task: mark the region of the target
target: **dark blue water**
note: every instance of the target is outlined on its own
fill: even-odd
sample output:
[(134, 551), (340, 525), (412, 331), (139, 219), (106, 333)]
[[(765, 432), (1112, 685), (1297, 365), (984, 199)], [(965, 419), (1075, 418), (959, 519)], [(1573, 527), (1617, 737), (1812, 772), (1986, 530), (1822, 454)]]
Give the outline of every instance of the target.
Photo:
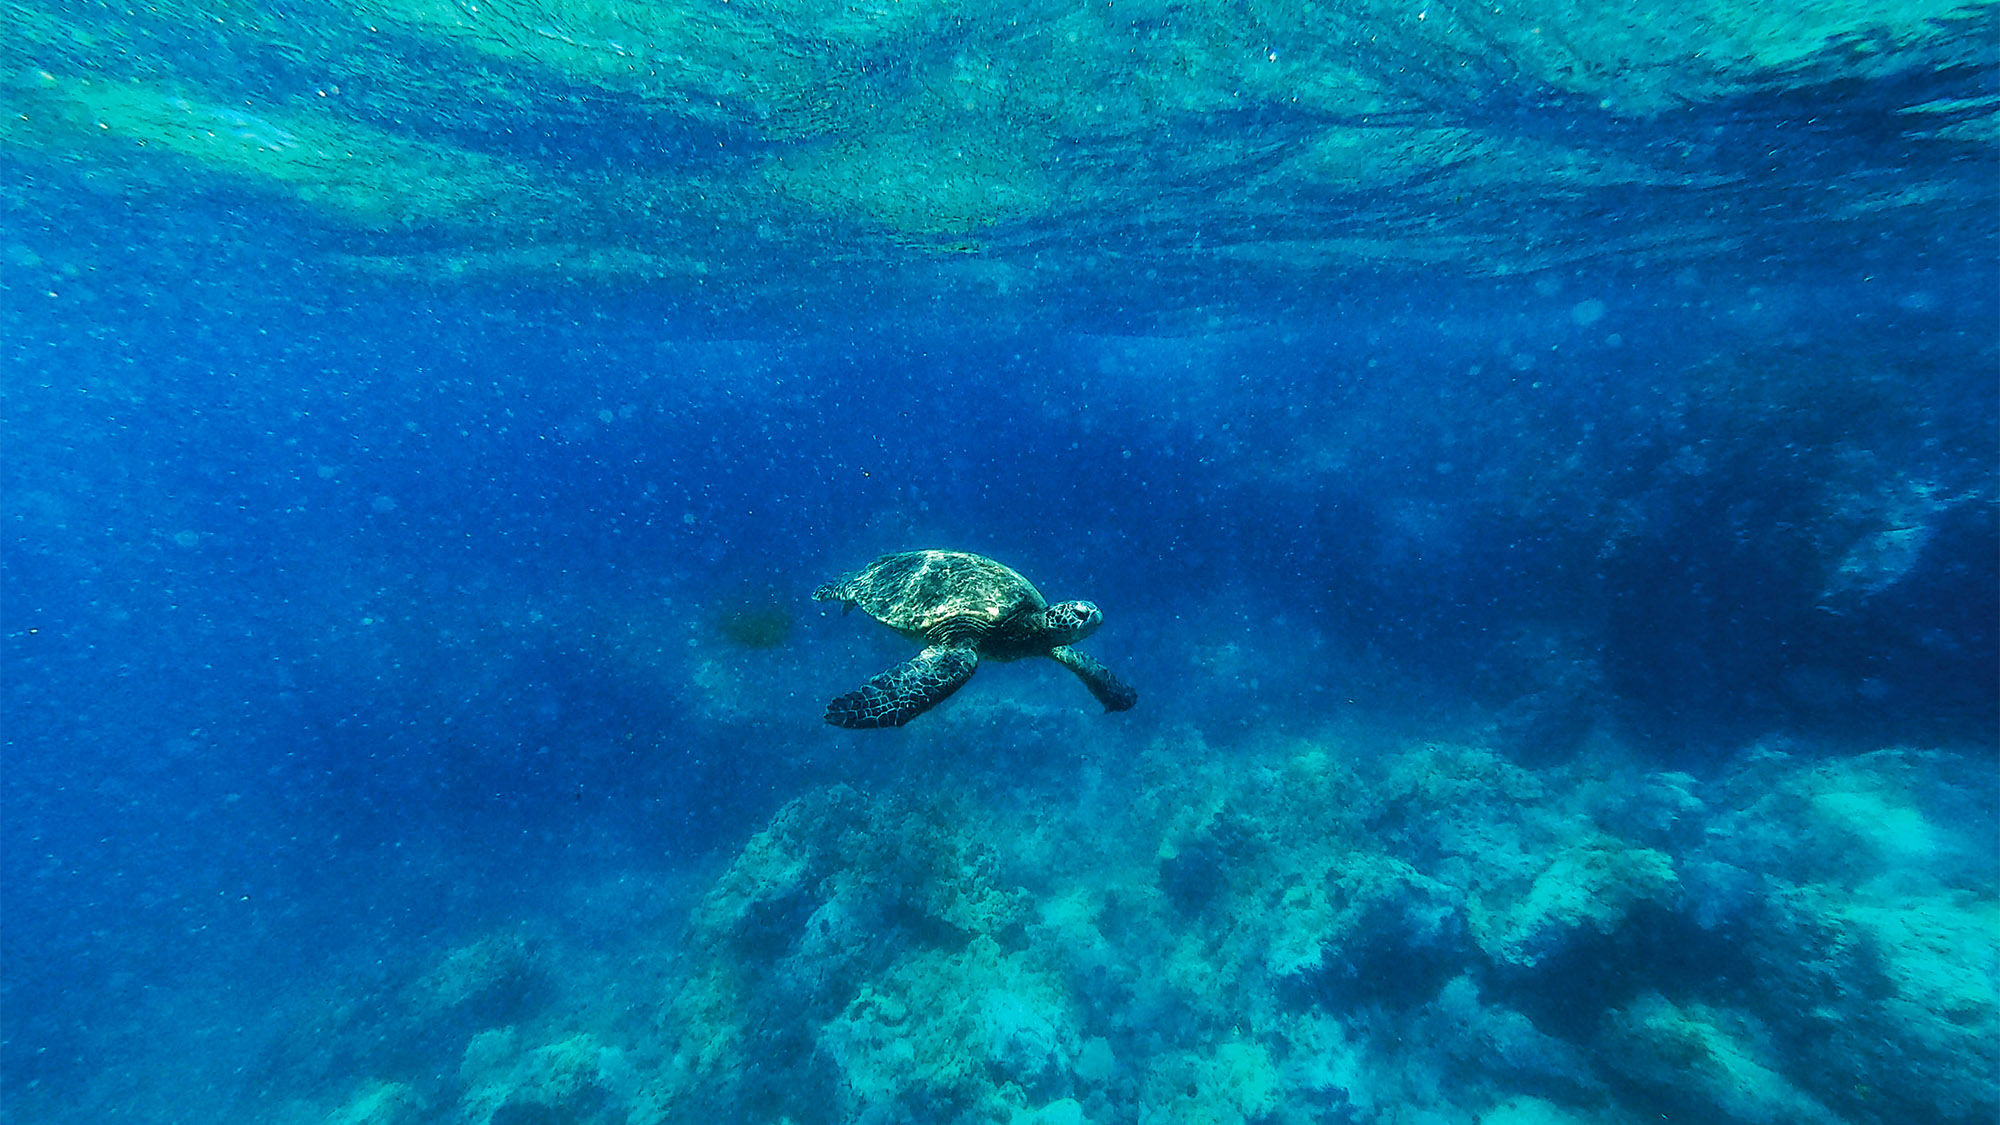
[[(771, 245), (734, 231), (710, 281), (625, 273), (557, 279), (516, 263), (468, 280), (355, 270), (353, 257), (466, 252), (463, 230), (365, 230), (240, 178), (51, 149), (31, 135), (10, 152), (4, 283), (4, 770), (0, 770), (0, 1113), (25, 1121), (1641, 1121), (1980, 1121), (1994, 1113), (1996, 593), (1996, 165), (1983, 117), (1945, 139), (1898, 127), (1905, 106), (1991, 95), (1977, 58), (1872, 75), (1863, 68), (1651, 116), (1538, 97), (1514, 101), (1498, 68), (1454, 122), (1515, 143), (1551, 137), (1633, 155), (1682, 146), (1691, 182), (1618, 186), (1572, 166), (1428, 242), (1463, 189), (1430, 182), (1414, 207), (1334, 188), (1270, 191), (1223, 221), (1200, 208), (1256, 171), (1154, 166), (1114, 143), (1078, 159), (1088, 173), (1151, 182), (1154, 202), (999, 224), (979, 258), (923, 253), (774, 208)], [(813, 587), (884, 552), (928, 545), (994, 555), (1056, 598), (1091, 597), (1108, 622), (1085, 646), (1140, 689), (1139, 708), (1113, 717), (1040, 661), (994, 667), (902, 732), (847, 734), (819, 722), (824, 702), (911, 651), (883, 628), (810, 602)], [(662, 140), (630, 101), (563, 97), (554, 78), (511, 72), (535, 97), (441, 116), (423, 135), (566, 176), (705, 168), (710, 150), (786, 146), (742, 106), (686, 116)], [(1306, 144), (1327, 120), (1275, 105), (1176, 123), (1184, 144)], [(262, 88), (302, 64), (187, 51), (184, 78)], [(1322, 247), (1305, 259), (1206, 257), (1214, 243)], [(401, 120), (350, 56), (360, 121)], [(1326, 251), (1363, 227), (1409, 256)], [(1567, 246), (1496, 270), (1481, 246)]]

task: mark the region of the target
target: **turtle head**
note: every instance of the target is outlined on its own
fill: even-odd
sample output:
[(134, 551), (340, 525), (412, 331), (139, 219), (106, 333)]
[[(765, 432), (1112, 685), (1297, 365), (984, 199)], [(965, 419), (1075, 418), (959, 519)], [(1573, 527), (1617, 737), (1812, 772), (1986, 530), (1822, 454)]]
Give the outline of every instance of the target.
[(1102, 622), (1102, 614), (1092, 602), (1079, 600), (1063, 602), (1049, 606), (1044, 612), (1045, 627), (1054, 643), (1065, 645), (1080, 641), (1095, 631)]

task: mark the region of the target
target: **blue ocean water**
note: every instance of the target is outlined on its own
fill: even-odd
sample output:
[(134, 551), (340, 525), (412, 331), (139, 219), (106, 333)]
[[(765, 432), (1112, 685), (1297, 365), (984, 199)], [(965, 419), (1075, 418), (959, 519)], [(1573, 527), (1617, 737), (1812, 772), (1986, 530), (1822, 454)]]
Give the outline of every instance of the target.
[[(0, 1118), (14, 1122), (548, 1123), (771, 1122), (1226, 1123), (1979, 1122), (2000, 1107), (2000, 508), (2000, 195), (1993, 4), (1525, 6), (502, 3), (10, 9), (4, 90), (0, 510)], [(977, 551), (1105, 614), (1081, 646), (1138, 689), (1136, 708), (1110, 715), (1051, 661), (988, 662), (959, 693), (895, 731), (835, 730), (823, 708), (917, 646), (810, 595), (885, 551)]]

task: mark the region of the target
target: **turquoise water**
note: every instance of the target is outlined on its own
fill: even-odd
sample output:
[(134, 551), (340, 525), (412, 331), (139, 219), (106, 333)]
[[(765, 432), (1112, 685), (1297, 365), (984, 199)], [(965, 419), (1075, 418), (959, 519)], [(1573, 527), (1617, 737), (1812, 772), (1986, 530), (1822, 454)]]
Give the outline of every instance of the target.
[[(7, 1121), (522, 1125), (704, 1122), (1294, 1125), (1989, 1122), (2000, 1107), (2000, 729), (1995, 7), (1981, 3), (1527, 5), (503, 3), (7, 8), (0, 175), (0, 521), (0, 1117)], [(837, 730), (825, 707), (919, 646), (812, 593), (887, 551), (978, 551), (1104, 619), (1079, 645), (1138, 693), (1112, 714), (1052, 660), (983, 661), (963, 687), (896, 730)]]

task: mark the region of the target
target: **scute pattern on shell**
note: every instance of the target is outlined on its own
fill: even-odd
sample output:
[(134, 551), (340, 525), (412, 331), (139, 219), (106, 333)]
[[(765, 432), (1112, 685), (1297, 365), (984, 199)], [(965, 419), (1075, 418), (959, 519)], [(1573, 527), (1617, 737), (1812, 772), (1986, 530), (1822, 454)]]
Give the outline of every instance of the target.
[(928, 550), (881, 556), (848, 583), (848, 594), (861, 608), (892, 628), (928, 635), (947, 625), (966, 625), (985, 630), (1023, 611), (1032, 612), (1047, 607), (1042, 595), (1019, 573), (990, 559), (966, 553)]

